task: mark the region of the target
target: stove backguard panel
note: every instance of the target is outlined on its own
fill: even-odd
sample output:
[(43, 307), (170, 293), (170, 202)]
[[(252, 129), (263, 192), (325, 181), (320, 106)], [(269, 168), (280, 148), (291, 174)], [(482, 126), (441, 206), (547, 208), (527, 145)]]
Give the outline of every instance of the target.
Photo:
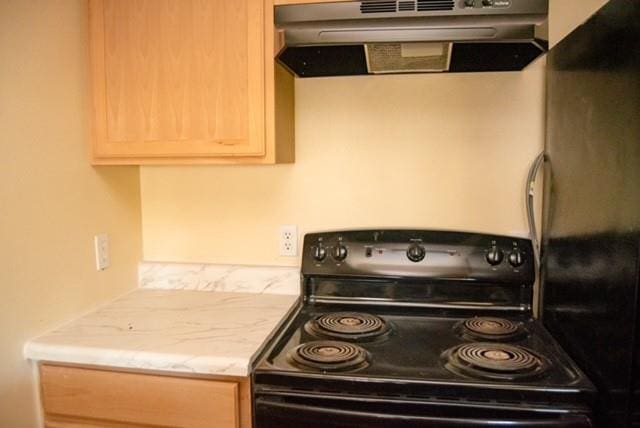
[(305, 236), (302, 270), (302, 294), (308, 302), (348, 302), (355, 305), (361, 302), (400, 306), (415, 306), (457, 309), (478, 308), (501, 310), (530, 311), (532, 302), (532, 288), (535, 276), (533, 266), (532, 248), (529, 240), (510, 237), (457, 232), (380, 230), (354, 231), (309, 234)]

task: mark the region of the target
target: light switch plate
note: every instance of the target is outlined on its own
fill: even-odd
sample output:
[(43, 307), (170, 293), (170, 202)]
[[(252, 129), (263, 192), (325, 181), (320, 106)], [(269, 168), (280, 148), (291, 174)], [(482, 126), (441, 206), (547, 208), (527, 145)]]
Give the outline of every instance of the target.
[(99, 234), (94, 237), (94, 241), (96, 262), (96, 267), (98, 271), (104, 270), (110, 266), (109, 241), (107, 234)]

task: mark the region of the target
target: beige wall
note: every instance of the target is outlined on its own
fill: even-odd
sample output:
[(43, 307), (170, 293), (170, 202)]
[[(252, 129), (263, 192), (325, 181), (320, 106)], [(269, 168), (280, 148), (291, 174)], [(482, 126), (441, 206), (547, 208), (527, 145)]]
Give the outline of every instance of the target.
[(608, 0), (550, 0), (549, 5), (549, 39), (551, 47), (568, 35), (571, 31), (584, 22), (595, 12), (608, 2)]
[[(298, 264), (297, 259), (279, 257), (277, 236), (279, 224), (297, 224), (302, 232), (336, 228), (363, 227), (409, 227), (455, 229), (522, 235), (527, 233), (525, 212), (523, 206), (523, 190), (529, 164), (544, 145), (544, 58), (522, 73), (494, 73), (459, 75), (424, 75), (296, 80), (296, 164), (267, 167), (141, 167), (144, 256), (146, 260), (227, 263)], [(551, 0), (549, 32), (552, 45), (604, 4), (607, 0)]]
[(296, 224), (304, 231), (357, 227), (408, 227), (471, 230), (522, 235), (526, 233), (523, 193), (528, 165), (543, 146), (544, 94), (544, 63), (540, 62), (524, 73), (457, 74), (369, 77), (297, 80), (296, 85), (296, 164), (270, 167), (141, 167), (144, 250), (144, 259), (236, 263), (297, 264), (297, 259), (279, 258), (277, 236), (279, 224)]
[[(0, 211), (0, 427), (28, 428), (37, 426), (37, 412), (30, 366), (22, 357), (22, 346), (26, 340), (135, 286), (136, 282), (136, 266), (141, 254), (139, 181), (138, 168), (113, 168), (95, 169), (89, 166), (86, 140), (88, 131), (87, 108), (86, 2), (71, 0), (47, 1), (1, 0), (0, 6)], [(111, 237), (112, 267), (104, 272), (96, 272), (93, 251), (93, 234), (106, 231)]]

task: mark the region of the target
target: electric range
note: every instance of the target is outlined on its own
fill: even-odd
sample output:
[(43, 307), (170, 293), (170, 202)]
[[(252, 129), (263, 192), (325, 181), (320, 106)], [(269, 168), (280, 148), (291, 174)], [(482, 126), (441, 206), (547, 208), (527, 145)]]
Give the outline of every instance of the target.
[(256, 362), (253, 374), (254, 420), (256, 428), (287, 427), (415, 427), (500, 426), (591, 427), (590, 407), (595, 395), (594, 387), (532, 314), (534, 271), (531, 241), (519, 238), (458, 232), (387, 230), (365, 230), (307, 234), (303, 246), (301, 300)]

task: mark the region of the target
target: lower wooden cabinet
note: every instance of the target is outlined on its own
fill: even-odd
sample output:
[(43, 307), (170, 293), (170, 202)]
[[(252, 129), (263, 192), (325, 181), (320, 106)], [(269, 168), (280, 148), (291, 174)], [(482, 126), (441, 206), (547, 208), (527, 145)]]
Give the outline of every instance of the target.
[(251, 428), (251, 399), (249, 378), (230, 378), (210, 379), (179, 377), (114, 371), (65, 366), (42, 364), (40, 368), (40, 381), (46, 428), (133, 427), (172, 427)]

